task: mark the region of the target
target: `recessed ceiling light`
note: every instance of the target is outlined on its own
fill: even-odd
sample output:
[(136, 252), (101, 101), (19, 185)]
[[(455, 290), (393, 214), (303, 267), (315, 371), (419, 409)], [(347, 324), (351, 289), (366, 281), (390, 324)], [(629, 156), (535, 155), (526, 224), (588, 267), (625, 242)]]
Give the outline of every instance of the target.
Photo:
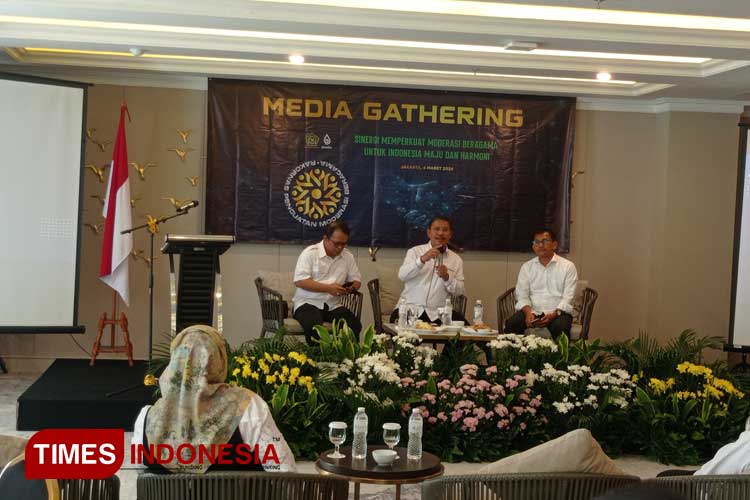
[(304, 63), (305, 61), (305, 57), (299, 54), (291, 54), (287, 57), (290, 63), (299, 65)]
[(143, 49), (136, 47), (132, 47), (134, 48), (130, 48), (129, 51), (132, 55), (137, 57), (142, 55), (144, 51), (143, 50)]
[[(545, 76), (489, 73), (474, 71), (438, 70), (432, 69), (374, 66), (313, 63), (305, 63), (306, 67), (341, 69), (365, 71), (377, 71), (399, 73), (411, 73), (458, 76), (467, 76), (491, 78), (514, 79), (592, 83), (596, 83), (595, 79), (587, 78)], [(260, 60), (220, 57), (197, 56), (170, 54), (158, 54), (148, 52), (141, 56), (147, 59), (176, 60), (241, 64), (254, 64), (269, 65), (288, 64), (282, 61)], [(128, 56), (129, 52), (119, 53), (98, 51), (63, 49), (25, 47), (24, 50), (33, 53), (48, 53), (94, 55), (105, 55)], [(637, 81), (619, 80), (610, 80), (610, 84), (629, 86), (638, 85)]]
[(597, 73), (596, 77), (598, 81), (607, 82), (611, 80), (612, 79), (612, 75), (610, 73), (606, 72), (601, 72)]

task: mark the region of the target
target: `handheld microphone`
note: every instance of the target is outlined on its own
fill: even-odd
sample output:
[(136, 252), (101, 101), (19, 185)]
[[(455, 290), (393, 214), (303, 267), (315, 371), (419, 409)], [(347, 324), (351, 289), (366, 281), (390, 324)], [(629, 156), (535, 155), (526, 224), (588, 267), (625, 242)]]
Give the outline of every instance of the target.
[(193, 200), (177, 208), (177, 212), (184, 212), (199, 205), (199, 201), (197, 200)]

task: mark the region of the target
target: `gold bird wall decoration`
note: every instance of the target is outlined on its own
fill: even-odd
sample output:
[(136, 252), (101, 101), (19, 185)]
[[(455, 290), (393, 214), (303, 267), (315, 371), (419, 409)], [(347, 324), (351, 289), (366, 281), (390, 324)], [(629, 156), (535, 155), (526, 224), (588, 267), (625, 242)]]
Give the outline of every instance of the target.
[(94, 135), (95, 131), (96, 133), (96, 128), (86, 129), (86, 135), (87, 139), (97, 146), (101, 152), (105, 152), (106, 148), (113, 142), (111, 141), (99, 141)]
[(144, 250), (137, 250), (135, 249), (131, 251), (131, 257), (134, 261), (138, 261), (138, 260), (143, 258)]
[(134, 168), (137, 172), (141, 180), (145, 182), (145, 174), (147, 169), (157, 167), (157, 164), (153, 162), (150, 162), (143, 165), (138, 162), (129, 162), (129, 165)]
[(174, 147), (173, 148), (169, 148), (168, 151), (174, 151), (183, 163), (187, 160), (186, 159), (187, 155), (194, 150), (193, 148), (189, 148), (189, 147), (182, 149)]
[(188, 176), (184, 178), (189, 182), (192, 187), (197, 187), (197, 182), (200, 177), (198, 176)]
[(98, 224), (86, 223), (85, 222), (84, 226), (90, 228), (94, 234), (98, 235), (100, 231), (104, 225), (104, 222)]
[(192, 132), (192, 129), (183, 130), (179, 129), (176, 129), (181, 138), (183, 142), (183, 144), (187, 144), (188, 140), (189, 137)]
[(188, 201), (186, 200), (181, 200), (171, 196), (162, 197), (162, 199), (165, 200), (169, 201), (172, 206), (176, 209), (178, 209), (182, 206)]
[(104, 174), (106, 169), (110, 165), (105, 164), (99, 167), (93, 164), (85, 164), (85, 168), (93, 172), (97, 177), (100, 183), (104, 183)]
[(130, 204), (131, 208), (135, 208), (136, 206), (137, 201), (141, 200), (141, 198), (131, 198), (130, 200)]

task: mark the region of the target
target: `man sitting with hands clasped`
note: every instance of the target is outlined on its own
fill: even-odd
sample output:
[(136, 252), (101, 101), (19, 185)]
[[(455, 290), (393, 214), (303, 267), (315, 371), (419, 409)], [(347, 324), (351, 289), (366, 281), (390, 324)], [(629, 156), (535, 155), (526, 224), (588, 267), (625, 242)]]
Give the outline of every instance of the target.
[(340, 297), (359, 289), (361, 285), (361, 275), (353, 255), (346, 247), (348, 243), (350, 231), (346, 223), (339, 220), (326, 225), (322, 241), (306, 248), (299, 256), (294, 273), (294, 280), (297, 290), (293, 298), (294, 308), (293, 316), (303, 328), (308, 344), (317, 336), (313, 326), (340, 319), (344, 319), (349, 327), (358, 335), (361, 329), (361, 322), (354, 314), (341, 304)]
[(535, 232), (532, 248), (537, 257), (524, 263), (520, 270), (515, 290), (517, 302), (515, 306), (516, 313), (505, 321), (505, 332), (523, 334), (527, 328), (547, 328), (554, 339), (564, 332), (569, 338), (573, 317), (573, 303), (578, 279), (576, 267), (572, 262), (555, 254), (558, 244), (554, 232), (547, 229)]

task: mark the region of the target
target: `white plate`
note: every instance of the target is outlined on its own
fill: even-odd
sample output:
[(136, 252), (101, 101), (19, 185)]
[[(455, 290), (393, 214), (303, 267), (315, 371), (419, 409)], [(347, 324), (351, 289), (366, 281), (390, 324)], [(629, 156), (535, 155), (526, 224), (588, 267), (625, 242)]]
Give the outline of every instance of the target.
[(477, 331), (466, 327), (461, 329), (461, 332), (466, 334), (473, 335), (497, 335), (498, 331), (493, 329), (481, 330)]
[(438, 327), (438, 331), (442, 333), (453, 333), (461, 331), (463, 327), (457, 326), (447, 325), (442, 326)]

